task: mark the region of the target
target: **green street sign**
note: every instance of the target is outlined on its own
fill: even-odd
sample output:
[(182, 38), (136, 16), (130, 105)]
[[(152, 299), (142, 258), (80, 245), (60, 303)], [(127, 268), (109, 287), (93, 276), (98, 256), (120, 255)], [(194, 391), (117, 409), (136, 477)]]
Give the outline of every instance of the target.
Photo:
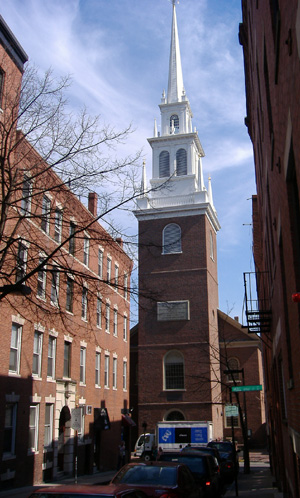
[(261, 391), (262, 389), (262, 385), (250, 385), (248, 386), (235, 386), (231, 387), (231, 391), (234, 392), (254, 391)]

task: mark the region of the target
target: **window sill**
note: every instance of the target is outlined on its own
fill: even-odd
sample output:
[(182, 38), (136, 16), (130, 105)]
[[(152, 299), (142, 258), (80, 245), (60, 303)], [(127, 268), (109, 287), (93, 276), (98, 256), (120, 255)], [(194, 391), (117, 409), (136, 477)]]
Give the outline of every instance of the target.
[(69, 314), (73, 316), (74, 316), (74, 315), (73, 311), (65, 310), (67, 314)]
[(78, 384), (82, 387), (86, 387), (86, 383), (82, 382), (81, 382)]
[(9, 370), (8, 375), (12, 377), (16, 377), (20, 378), (21, 376), (21, 374), (17, 372), (11, 371), (10, 372)]
[(186, 389), (184, 388), (180, 388), (170, 389), (164, 388), (163, 391), (166, 392), (186, 392)]
[(57, 381), (52, 377), (47, 377), (47, 382), (54, 383)]
[(97, 389), (101, 389), (101, 386), (100, 385), (96, 385), (95, 383), (95, 388)]
[(109, 390), (110, 390), (109, 386), (104, 386), (104, 389)]
[(38, 455), (39, 453), (39, 451), (35, 449), (29, 449), (27, 453), (27, 456)]
[(33, 374), (31, 375), (33, 376), (31, 376), (33, 380), (38, 381), (42, 381), (42, 379), (39, 375)]
[(7, 454), (9, 453), (5, 454), (5, 452), (2, 457), (3, 462), (4, 461), (16, 459), (16, 455), (14, 454)]
[(36, 295), (36, 298), (46, 303), (46, 297), (42, 296)]
[(165, 256), (174, 255), (178, 255), (184, 253), (181, 251), (177, 251), (179, 252), (172, 252), (166, 253), (162, 252), (161, 255)]
[(87, 318), (81, 317), (81, 320), (86, 323), (88, 323), (88, 322)]

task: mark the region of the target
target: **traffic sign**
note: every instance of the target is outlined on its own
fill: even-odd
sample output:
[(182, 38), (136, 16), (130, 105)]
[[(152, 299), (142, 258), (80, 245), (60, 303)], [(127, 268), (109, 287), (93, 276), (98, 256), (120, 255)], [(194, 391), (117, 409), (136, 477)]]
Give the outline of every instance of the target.
[(246, 386), (232, 386), (231, 389), (232, 392), (255, 391), (261, 391), (262, 389), (262, 385), (250, 385)]

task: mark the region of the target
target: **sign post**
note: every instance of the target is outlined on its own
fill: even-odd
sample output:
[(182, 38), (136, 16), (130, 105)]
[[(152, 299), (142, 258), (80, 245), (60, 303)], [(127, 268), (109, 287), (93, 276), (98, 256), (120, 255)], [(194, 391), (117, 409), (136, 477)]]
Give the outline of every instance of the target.
[(81, 415), (82, 411), (82, 407), (78, 407), (80, 408), (76, 408), (72, 409), (71, 414), (71, 427), (75, 432), (75, 449), (76, 447), (75, 454), (75, 484), (77, 484), (78, 463), (78, 431), (81, 431), (81, 425), (82, 417)]

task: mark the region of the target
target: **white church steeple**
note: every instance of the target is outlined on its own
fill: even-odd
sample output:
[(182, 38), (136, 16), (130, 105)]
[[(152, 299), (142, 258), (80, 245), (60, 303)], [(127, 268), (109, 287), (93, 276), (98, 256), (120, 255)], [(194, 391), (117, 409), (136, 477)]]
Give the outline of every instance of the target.
[[(138, 210), (134, 212), (137, 217), (155, 217), (175, 216), (186, 216), (200, 211), (208, 213), (212, 223), (216, 231), (220, 228), (215, 209), (212, 202), (212, 195), (211, 184), (208, 192), (204, 184), (201, 158), (205, 155), (199, 139), (197, 129), (193, 129), (192, 120), (193, 114), (184, 88), (178, 32), (175, 0), (171, 0), (173, 13), (172, 18), (168, 84), (167, 94), (163, 91), (160, 105), (161, 123), (160, 132), (157, 131), (157, 125), (155, 120), (153, 137), (147, 139), (152, 149), (152, 176), (150, 180), (150, 194), (145, 191), (137, 201)], [(143, 177), (143, 185), (145, 181)]]

